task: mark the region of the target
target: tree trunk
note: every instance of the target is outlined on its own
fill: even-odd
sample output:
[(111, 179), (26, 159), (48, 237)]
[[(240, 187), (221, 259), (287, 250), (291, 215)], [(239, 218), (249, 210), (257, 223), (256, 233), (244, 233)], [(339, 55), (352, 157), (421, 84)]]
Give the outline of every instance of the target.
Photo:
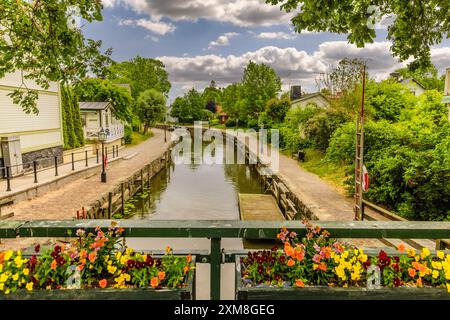
[(144, 135), (146, 135), (148, 131), (148, 124), (145, 124), (144, 127)]

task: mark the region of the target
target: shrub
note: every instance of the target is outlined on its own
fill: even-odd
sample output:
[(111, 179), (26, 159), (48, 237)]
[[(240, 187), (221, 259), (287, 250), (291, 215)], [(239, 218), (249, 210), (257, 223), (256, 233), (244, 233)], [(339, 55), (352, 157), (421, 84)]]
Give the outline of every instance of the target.
[(124, 130), (124, 140), (125, 144), (131, 144), (132, 142), (132, 136), (133, 130), (131, 126), (125, 125)]

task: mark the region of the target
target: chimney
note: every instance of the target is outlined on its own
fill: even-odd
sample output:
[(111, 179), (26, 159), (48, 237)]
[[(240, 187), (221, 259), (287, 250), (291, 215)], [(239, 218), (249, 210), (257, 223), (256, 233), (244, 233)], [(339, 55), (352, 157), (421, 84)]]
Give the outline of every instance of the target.
[(293, 86), (291, 86), (290, 91), (290, 97), (291, 101), (301, 98), (301, 86), (297, 85)]
[(390, 73), (390, 77), (394, 78), (395, 79), (398, 81), (400, 80), (400, 73), (396, 72), (392, 72), (394, 73)]
[(444, 90), (444, 95), (449, 96), (450, 94), (450, 68), (447, 68), (446, 71), (445, 83)]

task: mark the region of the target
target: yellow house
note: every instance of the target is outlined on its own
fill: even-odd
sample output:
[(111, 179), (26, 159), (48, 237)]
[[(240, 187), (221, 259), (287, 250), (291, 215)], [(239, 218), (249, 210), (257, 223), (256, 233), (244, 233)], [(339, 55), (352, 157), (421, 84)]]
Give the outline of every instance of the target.
[[(54, 163), (54, 156), (61, 157), (63, 150), (63, 138), (60, 88), (58, 82), (51, 82), (48, 89), (44, 89), (38, 85), (33, 81), (23, 78), (23, 72), (18, 71), (8, 74), (0, 80), (0, 138), (1, 142), (0, 151), (0, 167), (7, 165), (15, 165), (12, 174), (20, 174), (22, 169), (31, 168), (33, 160), (39, 160), (38, 167), (44, 167)], [(38, 90), (38, 94), (37, 107), (40, 114), (26, 114), (22, 109), (20, 105), (14, 104), (12, 100), (8, 95), (21, 85), (23, 80), (27, 88)], [(24, 164), (22, 168), (20, 164)]]

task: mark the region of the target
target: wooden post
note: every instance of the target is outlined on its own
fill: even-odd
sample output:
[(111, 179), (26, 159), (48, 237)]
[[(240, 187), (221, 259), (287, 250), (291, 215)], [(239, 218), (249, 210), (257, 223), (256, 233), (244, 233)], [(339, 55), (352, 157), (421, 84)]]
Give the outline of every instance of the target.
[(140, 172), (141, 186), (141, 193), (145, 192), (144, 191), (144, 186), (143, 175), (143, 171), (141, 168)]
[(125, 214), (124, 205), (124, 184), (122, 181), (121, 186), (121, 212), (123, 216)]
[(111, 192), (109, 192), (108, 197), (108, 219), (111, 219), (112, 212), (112, 208), (113, 202), (112, 204), (113, 193)]

